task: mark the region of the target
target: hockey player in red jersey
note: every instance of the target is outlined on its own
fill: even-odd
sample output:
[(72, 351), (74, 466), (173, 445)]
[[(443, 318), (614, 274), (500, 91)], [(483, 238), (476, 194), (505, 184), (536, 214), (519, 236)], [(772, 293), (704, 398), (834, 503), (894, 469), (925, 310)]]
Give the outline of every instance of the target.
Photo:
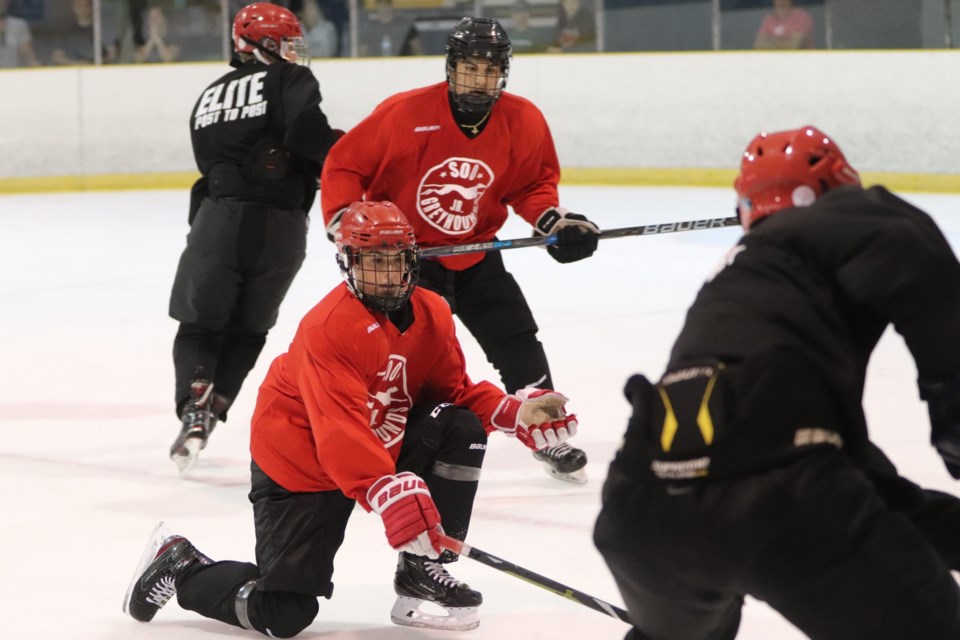
[[(447, 81), (391, 96), (333, 147), (322, 173), (321, 204), (328, 233), (332, 237), (348, 204), (360, 200), (391, 200), (407, 213), (421, 247), (436, 247), (492, 240), (506, 221), (509, 206), (534, 227), (536, 234), (558, 235), (558, 244), (547, 249), (562, 264), (589, 257), (596, 250), (599, 230), (588, 218), (559, 207), (558, 187), (560, 169), (549, 128), (541, 112), (529, 100), (504, 92), (511, 58), (511, 41), (496, 19), (465, 18), (450, 33), (446, 47)], [(525, 387), (552, 388), (553, 383), (543, 347), (537, 338), (538, 327), (517, 282), (505, 268), (499, 252), (463, 254), (423, 261), (419, 286), (441, 293), (498, 370), (508, 394)], [(576, 482), (586, 482), (584, 451), (565, 444), (534, 454), (554, 477)]]
[[(307, 627), (318, 613), (317, 597), (331, 597), (333, 562), (355, 503), (381, 516), (389, 544), (400, 552), (394, 583), (397, 599), (390, 616), (396, 624), (449, 629), (476, 628), (481, 594), (453, 578), (443, 566), (457, 557), (439, 547), (439, 532), (461, 540), (466, 536), (489, 432), (503, 431), (534, 450), (559, 444), (576, 433), (576, 417), (565, 412), (566, 397), (550, 390), (526, 389), (507, 395), (488, 382), (474, 383), (468, 378), (449, 306), (435, 293), (417, 287), (419, 252), (411, 226), (397, 207), (388, 202), (357, 202), (348, 207), (336, 232), (337, 260), (345, 279), (304, 317), (287, 353), (275, 358), (260, 389), (251, 428), (252, 484), (257, 564), (210, 560), (183, 538), (158, 525), (124, 599), (124, 610), (137, 620), (148, 622), (175, 593), (181, 606), (211, 618), (276, 637), (292, 637)], [(445, 608), (446, 616), (419, 609), (425, 602)]]
[(922, 489), (901, 476), (869, 438), (862, 402), (867, 363), (877, 343), (890, 324), (902, 335), (917, 365), (920, 393), (930, 408), (931, 440), (952, 476), (960, 479), (960, 264), (943, 234), (927, 214), (879, 186), (865, 189), (835, 142), (814, 126), (757, 136), (745, 150), (736, 187), (744, 236), (698, 293), (670, 355), (667, 371), (656, 385), (636, 374), (625, 387), (633, 408), (623, 445), (610, 468), (594, 538), (616, 580), (635, 625), (628, 640), (730, 640), (737, 635), (745, 595), (763, 600), (814, 640), (904, 640), (955, 640), (960, 637), (960, 591), (950, 571), (960, 569), (960, 503), (955, 496)]

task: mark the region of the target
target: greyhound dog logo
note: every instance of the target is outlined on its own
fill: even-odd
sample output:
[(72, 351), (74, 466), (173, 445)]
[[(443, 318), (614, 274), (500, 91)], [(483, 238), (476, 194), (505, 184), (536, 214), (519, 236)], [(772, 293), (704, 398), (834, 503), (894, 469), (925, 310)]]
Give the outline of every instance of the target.
[(471, 232), (476, 226), (480, 200), (494, 180), (493, 173), (487, 164), (477, 159), (454, 157), (446, 160), (428, 170), (424, 175), (419, 185), (417, 197), (417, 209), (421, 217), (434, 228), (451, 235), (462, 235)]
[(386, 449), (402, 442), (408, 415), (413, 403), (407, 389), (406, 359), (402, 356), (392, 354), (388, 358), (368, 392), (367, 406), (370, 412), (369, 425), (384, 445)]

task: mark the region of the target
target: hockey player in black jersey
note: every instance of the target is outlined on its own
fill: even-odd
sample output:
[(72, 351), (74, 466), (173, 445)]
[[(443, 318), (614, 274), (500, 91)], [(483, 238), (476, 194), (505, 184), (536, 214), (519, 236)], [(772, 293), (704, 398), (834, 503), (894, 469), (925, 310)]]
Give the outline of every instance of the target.
[(630, 640), (724, 640), (736, 637), (745, 594), (765, 601), (808, 636), (817, 640), (943, 640), (960, 638), (960, 591), (949, 570), (960, 569), (960, 501), (950, 495), (923, 490), (897, 474), (892, 464), (869, 441), (861, 403), (867, 362), (881, 335), (890, 323), (903, 337), (917, 365), (920, 393), (930, 408), (932, 441), (952, 476), (960, 479), (960, 263), (930, 216), (878, 186), (865, 189), (833, 140), (813, 127), (757, 136), (747, 148), (736, 184), (744, 236), (699, 293), (674, 346), (667, 371), (656, 385), (636, 374), (624, 390), (634, 409), (623, 444), (610, 468), (594, 538), (616, 580), (633, 619)]
[(307, 217), (317, 191), (317, 177), (327, 152), (340, 133), (331, 129), (320, 107), (321, 97), (317, 80), (307, 66), (301, 25), (290, 10), (270, 3), (254, 3), (237, 12), (233, 26), (234, 58), (230, 64), (234, 68), (203, 91), (190, 118), (193, 149), (201, 176), (192, 189), (189, 217), (190, 229), (173, 284), (169, 313), (180, 325), (173, 346), (176, 382), (175, 401), (182, 428), (169, 453), (183, 474), (192, 466), (218, 420), (222, 420), (264, 345), (268, 331), (276, 322), (279, 307), (305, 257)]

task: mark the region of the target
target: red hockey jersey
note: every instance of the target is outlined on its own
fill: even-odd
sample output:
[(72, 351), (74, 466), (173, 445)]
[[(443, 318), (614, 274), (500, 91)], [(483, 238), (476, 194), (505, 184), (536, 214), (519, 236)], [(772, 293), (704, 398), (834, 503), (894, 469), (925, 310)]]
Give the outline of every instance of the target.
[[(391, 96), (333, 146), (325, 162), (322, 175), (321, 200), (325, 225), (340, 210), (357, 200), (389, 200), (398, 205), (414, 228), (418, 242), (423, 248), (491, 241), (506, 221), (508, 204), (531, 225), (547, 209), (558, 205), (559, 165), (550, 130), (540, 111), (529, 100), (504, 92), (493, 109), (484, 130), (474, 139), (467, 137), (453, 117), (448, 100), (447, 82)], [(440, 258), (446, 267), (460, 271), (481, 261), (483, 252)]]
[(411, 406), (427, 402), (447, 402), (471, 408), (490, 432), (494, 430), (488, 421), (505, 394), (489, 382), (473, 383), (466, 374), (465, 364), (448, 304), (432, 292), (417, 288), (410, 300), (415, 321), (403, 334), (382, 314), (370, 312), (342, 283), (321, 300), (302, 320), (287, 353), (275, 358), (259, 391), (251, 429), (251, 455), (259, 467), (276, 482), (293, 493), (339, 490), (368, 509), (365, 496), (368, 488), (381, 476), (394, 473)]

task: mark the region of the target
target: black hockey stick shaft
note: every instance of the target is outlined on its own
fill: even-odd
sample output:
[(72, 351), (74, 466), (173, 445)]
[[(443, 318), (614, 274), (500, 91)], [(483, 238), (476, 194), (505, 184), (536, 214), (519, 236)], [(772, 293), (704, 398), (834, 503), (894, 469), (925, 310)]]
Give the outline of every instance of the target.
[[(739, 217), (728, 217), (654, 224), (606, 230), (600, 233), (600, 240), (633, 236), (658, 235), (677, 232), (722, 228), (740, 225)], [(459, 245), (426, 248), (421, 250), (422, 257), (436, 257), (467, 253), (496, 251), (534, 246), (549, 246), (557, 243), (556, 235), (503, 240)]]
[(459, 555), (467, 557), (500, 571), (511, 575), (550, 592), (609, 616), (631, 623), (628, 612), (607, 602), (579, 591), (481, 550), (445, 535), (440, 535), (440, 541), (442, 547)]

